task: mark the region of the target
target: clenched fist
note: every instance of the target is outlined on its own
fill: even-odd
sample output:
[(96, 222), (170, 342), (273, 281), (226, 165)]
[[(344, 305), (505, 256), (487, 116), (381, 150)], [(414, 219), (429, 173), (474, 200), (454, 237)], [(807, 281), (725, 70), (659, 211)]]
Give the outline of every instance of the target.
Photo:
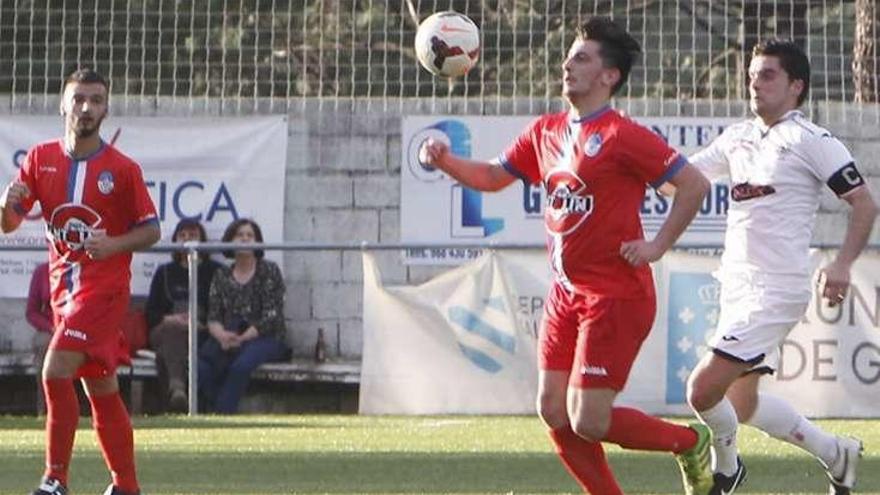
[(3, 193), (2, 197), (0, 197), (0, 208), (5, 208), (8, 206), (13, 207), (20, 204), (23, 200), (29, 196), (30, 192), (27, 186), (22, 182), (16, 179), (9, 184), (7, 186)]
[(449, 151), (448, 145), (444, 142), (429, 138), (420, 146), (418, 157), (421, 163), (430, 165), (436, 167), (445, 157)]

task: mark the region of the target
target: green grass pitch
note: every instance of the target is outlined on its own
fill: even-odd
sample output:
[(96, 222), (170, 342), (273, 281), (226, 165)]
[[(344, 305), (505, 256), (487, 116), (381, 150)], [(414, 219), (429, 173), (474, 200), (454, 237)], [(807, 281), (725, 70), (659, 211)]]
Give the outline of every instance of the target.
[[(498, 416), (405, 417), (313, 416), (264, 416), (148, 417), (135, 419), (138, 467), (144, 495), (215, 494), (560, 494), (580, 493), (559, 463), (538, 418)], [(749, 470), (749, 480), (738, 494), (828, 493), (820, 465), (798, 450), (744, 426), (740, 435), (740, 447)], [(43, 419), (0, 416), (0, 495), (29, 494), (41, 473), (43, 461)], [(626, 494), (683, 494), (676, 465), (668, 454), (627, 451), (608, 445), (609, 458)], [(109, 479), (88, 421), (80, 423), (71, 472), (71, 495), (101, 494)], [(880, 420), (819, 421), (832, 432), (856, 435), (863, 439), (867, 448), (859, 469), (858, 493), (880, 494)]]

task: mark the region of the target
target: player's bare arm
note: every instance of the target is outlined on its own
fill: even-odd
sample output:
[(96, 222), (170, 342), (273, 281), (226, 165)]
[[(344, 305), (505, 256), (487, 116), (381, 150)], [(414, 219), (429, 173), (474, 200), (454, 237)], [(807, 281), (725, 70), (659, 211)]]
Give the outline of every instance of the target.
[(844, 239), (836, 258), (831, 263), (821, 269), (818, 281), (823, 296), (832, 307), (842, 302), (846, 295), (850, 282), (850, 271), (852, 264), (866, 246), (878, 213), (878, 208), (867, 186), (862, 185), (844, 194), (840, 197), (852, 206), (852, 210)]
[(710, 183), (701, 172), (689, 164), (685, 164), (669, 181), (675, 189), (675, 199), (669, 214), (656, 236), (650, 241), (642, 239), (626, 242), (621, 245), (620, 252), (621, 256), (634, 266), (638, 266), (659, 260), (667, 250), (671, 247), (693, 219), (710, 187)]
[(96, 260), (105, 259), (116, 254), (144, 249), (158, 242), (161, 236), (160, 227), (155, 223), (149, 223), (135, 227), (123, 235), (117, 236), (108, 236), (103, 232), (93, 232), (84, 243), (84, 247), (89, 257)]
[(3, 193), (0, 197), (0, 209), (2, 213), (0, 220), (0, 229), (4, 233), (8, 233), (17, 229), (23, 220), (23, 216), (15, 208), (27, 197), (30, 195), (30, 191), (25, 184), (15, 179), (5, 188)]
[(490, 192), (501, 190), (514, 182), (517, 178), (502, 167), (492, 162), (484, 161), (469, 160), (458, 157), (451, 153), (446, 143), (429, 138), (421, 147), (419, 151), (419, 161), (434, 166), (447, 173), (460, 183), (473, 189)]

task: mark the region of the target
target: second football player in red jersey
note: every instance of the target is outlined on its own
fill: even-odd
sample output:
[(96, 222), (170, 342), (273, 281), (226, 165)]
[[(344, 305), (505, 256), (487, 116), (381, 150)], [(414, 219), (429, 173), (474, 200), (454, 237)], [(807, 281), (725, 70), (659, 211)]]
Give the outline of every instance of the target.
[[(561, 460), (585, 491), (597, 495), (622, 494), (607, 462), (601, 442), (611, 442), (628, 449), (673, 452), (681, 466), (687, 494), (707, 494), (712, 487), (709, 452), (711, 434), (703, 425), (682, 426), (663, 421), (635, 409), (613, 405), (624, 386), (637, 353), (653, 325), (656, 301), (649, 263), (657, 260), (670, 248), (695, 215), (709, 187), (707, 180), (655, 134), (610, 108), (610, 97), (624, 84), (640, 48), (638, 42), (608, 18), (593, 18), (581, 26), (563, 64), (563, 95), (569, 104), (569, 111), (538, 117), (495, 162), (480, 162), (454, 156), (444, 142), (429, 140), (420, 148), (420, 161), (437, 167), (468, 187), (485, 191), (498, 191), (518, 179), (543, 185), (546, 192), (545, 217), (548, 249), (555, 278), (547, 298), (539, 343), (539, 414), (548, 427)], [(639, 215), (647, 184), (657, 187), (667, 182), (677, 186), (677, 195), (669, 215), (654, 240), (645, 241)]]
[(39, 144), (30, 149), (16, 179), (7, 186), (0, 201), (0, 226), (5, 233), (15, 230), (35, 203), (39, 201), (50, 242), (50, 276), (55, 329), (42, 372), (47, 408), (46, 474), (33, 495), (66, 495), (68, 471), (79, 414), (79, 406), (72, 379), (81, 377), (92, 408), (92, 419), (103, 455), (113, 478), (105, 495), (138, 495), (140, 491), (135, 472), (132, 425), (120, 396), (116, 373), (116, 365), (129, 362), (121, 325), (129, 304), (131, 252), (153, 245), (160, 237), (158, 219), (138, 165), (101, 139), (99, 130), (108, 108), (108, 84), (102, 76), (88, 68), (72, 72), (64, 82), (60, 109), (65, 121), (65, 138)]

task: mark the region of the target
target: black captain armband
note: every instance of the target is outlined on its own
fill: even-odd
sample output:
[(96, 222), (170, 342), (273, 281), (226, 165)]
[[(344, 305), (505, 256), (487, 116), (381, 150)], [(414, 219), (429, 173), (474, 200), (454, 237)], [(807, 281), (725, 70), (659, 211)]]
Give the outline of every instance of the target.
[(854, 162), (851, 162), (841, 168), (828, 179), (827, 184), (839, 197), (861, 185), (865, 184), (865, 181), (856, 168)]

